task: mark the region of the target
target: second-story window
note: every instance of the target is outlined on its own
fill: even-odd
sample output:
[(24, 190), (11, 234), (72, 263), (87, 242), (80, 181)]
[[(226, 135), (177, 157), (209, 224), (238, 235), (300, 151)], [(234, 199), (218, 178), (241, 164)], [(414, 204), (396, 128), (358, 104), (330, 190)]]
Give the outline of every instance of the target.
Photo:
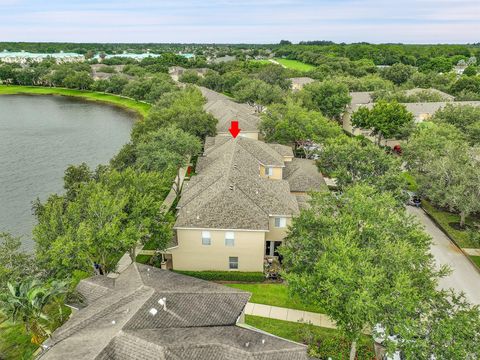
[(211, 235), (209, 231), (202, 231), (202, 245), (211, 245)]
[(275, 217), (275, 227), (278, 228), (285, 228), (286, 226), (286, 218), (282, 217)]
[(268, 176), (273, 176), (273, 168), (271, 167), (265, 167), (265, 175)]
[(228, 246), (233, 247), (235, 244), (234, 232), (226, 232), (225, 235), (225, 246)]

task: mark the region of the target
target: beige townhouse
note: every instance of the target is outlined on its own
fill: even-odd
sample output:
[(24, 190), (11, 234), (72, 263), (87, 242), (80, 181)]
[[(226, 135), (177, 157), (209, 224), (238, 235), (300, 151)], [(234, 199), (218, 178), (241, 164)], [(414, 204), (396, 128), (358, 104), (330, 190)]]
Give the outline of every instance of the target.
[[(318, 189), (325, 184), (319, 172), (310, 173), (313, 169), (307, 167), (303, 159), (294, 159), (291, 147), (277, 144), (268, 144), (254, 139), (238, 137), (217, 136), (206, 140), (204, 155), (199, 158), (196, 169), (197, 174), (185, 185), (178, 206), (178, 214), (174, 228), (176, 233), (176, 243), (169, 250), (170, 263), (174, 269), (204, 271), (208, 270), (263, 271), (265, 258), (278, 256), (277, 249), (282, 243), (293, 217), (299, 214), (299, 202), (302, 207), (306, 191)], [(292, 193), (289, 180), (296, 191)]]

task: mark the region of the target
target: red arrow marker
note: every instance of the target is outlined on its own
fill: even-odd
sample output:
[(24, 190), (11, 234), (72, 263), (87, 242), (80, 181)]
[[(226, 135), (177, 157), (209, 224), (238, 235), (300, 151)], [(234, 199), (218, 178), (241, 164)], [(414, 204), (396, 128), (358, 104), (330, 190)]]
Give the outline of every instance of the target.
[(240, 132), (238, 121), (234, 120), (232, 121), (231, 122), (231, 126), (229, 130), (234, 139), (235, 138), (236, 138)]

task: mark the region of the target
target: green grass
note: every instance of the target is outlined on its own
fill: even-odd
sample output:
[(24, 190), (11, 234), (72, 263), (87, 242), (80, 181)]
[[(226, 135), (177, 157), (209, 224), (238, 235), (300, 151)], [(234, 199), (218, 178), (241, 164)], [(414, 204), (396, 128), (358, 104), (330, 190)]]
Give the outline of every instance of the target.
[[(422, 201), (422, 206), (429, 215), (433, 217), (445, 232), (452, 238), (453, 238), (458, 245), (463, 248), (479, 248), (478, 244), (474, 243), (470, 239), (467, 231), (458, 230), (452, 227), (449, 223), (459, 223), (460, 217), (459, 215), (455, 214), (435, 208), (432, 204), (425, 200)], [(472, 224), (472, 219), (468, 218), (466, 221), (467, 225)]]
[(133, 111), (139, 114), (140, 116), (145, 117), (150, 109), (151, 105), (128, 98), (111, 94), (62, 88), (48, 87), (24, 86), (20, 86), (0, 85), (0, 95), (26, 94), (33, 95), (54, 95), (78, 97), (86, 100), (100, 102), (117, 106)]
[(315, 66), (308, 64), (295, 60), (284, 59), (278, 58), (273, 59), (276, 61), (287, 68), (294, 70), (296, 70), (306, 72), (315, 69)]
[[(348, 358), (350, 348), (349, 343), (342, 339), (341, 335), (337, 330), (315, 326), (308, 324), (299, 323), (260, 317), (246, 314), (245, 319), (246, 324), (274, 335), (297, 342), (307, 344), (313, 344), (310, 350), (310, 354), (316, 358), (326, 359), (330, 357), (334, 360), (343, 360)], [(362, 336), (358, 344), (358, 351), (357, 358), (362, 360), (375, 359), (372, 339), (366, 335)]]
[(227, 286), (247, 291), (252, 293), (252, 297), (250, 298), (250, 302), (281, 307), (313, 312), (322, 313), (322, 310), (319, 306), (303, 304), (298, 296), (290, 296), (286, 285), (282, 284), (227, 284)]
[(416, 181), (414, 177), (408, 172), (403, 172), (402, 175), (406, 180), (408, 184), (408, 190), (413, 192), (417, 192), (418, 190), (418, 186)]
[(476, 266), (480, 268), (480, 256), (469, 256), (469, 257), (476, 265)]
[(13, 324), (8, 321), (4, 321), (0, 316), (0, 359), (29, 359), (33, 358), (33, 353), (37, 350), (37, 346), (31, 343), (31, 336), (27, 334), (23, 326), (19, 324)]
[(148, 264), (152, 256), (150, 255), (143, 255), (141, 254), (136, 256), (136, 262), (143, 264)]

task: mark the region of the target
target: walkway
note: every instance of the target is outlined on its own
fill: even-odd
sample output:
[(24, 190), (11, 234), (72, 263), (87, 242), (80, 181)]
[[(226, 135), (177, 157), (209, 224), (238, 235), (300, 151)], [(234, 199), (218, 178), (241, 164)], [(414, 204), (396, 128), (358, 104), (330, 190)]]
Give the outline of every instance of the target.
[[(177, 195), (176, 187), (178, 183), (180, 187), (183, 185), (188, 167), (184, 168), (180, 168), (170, 191), (164, 200), (162, 207), (162, 211), (168, 211), (172, 205), (175, 200)], [(118, 277), (132, 262), (131, 257), (127, 251), (121, 258), (117, 264), (116, 272), (112, 272), (107, 275), (107, 277), (114, 278)], [(144, 245), (137, 245), (135, 253), (138, 254), (144, 254), (142, 249)]]
[(418, 218), (421, 223), (425, 226), (425, 231), (432, 237), (433, 241), (431, 251), (438, 265), (448, 265), (453, 272), (448, 276), (440, 280), (440, 285), (443, 288), (452, 288), (458, 291), (463, 291), (469, 301), (475, 304), (480, 304), (480, 273), (461, 251), (436, 225), (425, 213), (423, 209), (407, 206), (407, 212)]
[(245, 314), (286, 321), (295, 322), (310, 323), (317, 326), (334, 329), (336, 328), (335, 324), (327, 316), (323, 314), (280, 307), (248, 302), (245, 308)]

